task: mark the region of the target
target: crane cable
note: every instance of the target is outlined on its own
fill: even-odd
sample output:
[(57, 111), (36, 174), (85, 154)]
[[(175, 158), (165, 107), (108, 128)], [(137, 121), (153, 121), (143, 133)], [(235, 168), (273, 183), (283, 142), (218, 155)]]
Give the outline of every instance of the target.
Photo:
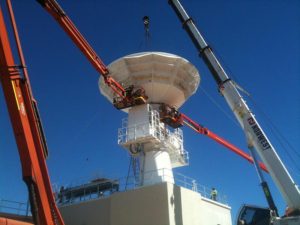
[(144, 26), (145, 34), (146, 48), (148, 48), (150, 44), (150, 30), (149, 28), (150, 24), (150, 20), (148, 16), (144, 16), (143, 18), (143, 22)]
[[(299, 153), (284, 136), (279, 130), (276, 126), (272, 121), (270, 117), (263, 111), (255, 101), (252, 96), (249, 96), (249, 98), (256, 107), (261, 114), (266, 120), (268, 122), (270, 130), (273, 134), (276, 139), (291, 161), (294, 165), (296, 169), (297, 167), (298, 172), (300, 172), (300, 168), (297, 163), (294, 159), (290, 153), (290, 152), (286, 146), (286, 144), (289, 148), (289, 149), (293, 151), (296, 156), (300, 158), (300, 154)], [(286, 143), (283, 143), (284, 142)]]
[(151, 46), (151, 42), (150, 25), (150, 21), (149, 16), (144, 16), (142, 19), (144, 26), (144, 36), (140, 43), (138, 48), (140, 52), (142, 49), (144, 44), (145, 49), (148, 51)]
[(208, 92), (201, 86), (200, 85), (200, 89), (207, 97), (222, 113), (231, 121), (237, 126), (240, 127), (238, 123), (235, 118), (232, 117), (229, 113), (225, 111), (222, 107)]
[[(294, 152), (296, 156), (300, 158), (300, 154), (291, 144), (284, 136), (275, 125), (272, 121), (263, 110), (262, 110), (249, 93), (242, 90), (243, 93), (245, 93), (256, 107), (263, 117), (268, 121), (271, 132), (273, 133), (276, 139), (281, 146), (284, 150), (288, 157), (291, 161), (295, 167), (300, 173), (300, 168), (297, 163), (291, 155), (289, 151), (286, 147), (283, 142)], [(237, 121), (230, 117), (228, 113), (222, 109), (222, 107), (214, 100), (212, 96), (210, 96), (202, 87), (201, 89), (206, 96), (223, 112), (228, 118), (236, 124), (238, 125)], [(229, 71), (230, 76), (234, 78), (234, 80), (237, 80), (237, 77), (233, 75), (232, 71), (231, 70), (224, 61), (220, 55), (215, 49), (217, 48), (213, 48), (215, 53), (218, 57), (224, 68), (228, 71)], [(239, 85), (237, 88), (240, 90)]]

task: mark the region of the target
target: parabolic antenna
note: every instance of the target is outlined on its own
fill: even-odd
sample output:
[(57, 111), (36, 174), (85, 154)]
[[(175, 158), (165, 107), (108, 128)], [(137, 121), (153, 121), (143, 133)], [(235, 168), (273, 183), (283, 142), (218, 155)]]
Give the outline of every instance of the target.
[[(111, 63), (108, 67), (110, 73), (108, 74), (112, 77), (124, 87), (127, 87), (131, 85), (144, 88), (147, 96), (148, 96), (148, 103), (164, 103), (174, 107), (177, 109), (193, 94), (194, 94), (198, 87), (200, 82), (200, 77), (198, 71), (190, 62), (183, 58), (176, 55), (162, 52), (144, 52), (140, 53), (132, 54), (121, 58)], [(102, 76), (99, 80), (99, 87), (102, 94), (111, 102), (113, 102), (113, 98), (116, 97), (112, 90), (105, 84)]]

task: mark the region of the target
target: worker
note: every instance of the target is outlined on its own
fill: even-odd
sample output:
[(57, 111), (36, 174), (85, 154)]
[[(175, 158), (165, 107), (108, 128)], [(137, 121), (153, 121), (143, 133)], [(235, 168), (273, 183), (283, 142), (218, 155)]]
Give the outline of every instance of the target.
[(239, 220), (239, 221), (238, 225), (246, 225), (246, 222), (243, 220)]
[(133, 89), (134, 89), (134, 85), (131, 85), (125, 89), (125, 96), (127, 97), (131, 97)]
[(62, 203), (63, 199), (63, 194), (65, 193), (63, 193), (65, 189), (64, 190), (64, 186), (61, 186), (58, 194), (59, 203)]
[(211, 190), (210, 198), (215, 201), (217, 201), (217, 190), (213, 187)]

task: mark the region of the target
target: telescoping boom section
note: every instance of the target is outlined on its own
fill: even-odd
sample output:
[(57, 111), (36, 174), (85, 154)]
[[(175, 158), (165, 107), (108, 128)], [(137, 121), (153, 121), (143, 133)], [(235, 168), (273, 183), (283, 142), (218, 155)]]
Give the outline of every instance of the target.
[[(23, 179), (28, 188), (33, 219), (35, 224), (40, 225), (63, 225), (64, 223), (55, 203), (45, 160), (47, 156), (47, 147), (36, 103), (32, 93), (25, 62), (22, 51), (10, 0), (7, 0), (8, 4), (9, 13), (19, 55), (21, 65), (17, 65), (14, 60), (6, 25), (0, 7), (0, 78), (18, 149), (22, 166)], [(95, 52), (55, 0), (37, 0), (54, 18), (86, 57), (103, 78), (106, 84), (110, 87), (115, 94), (114, 105), (117, 109), (122, 109), (146, 103), (148, 98), (143, 88), (131, 87), (124, 87), (111, 77), (107, 68)], [(185, 115), (171, 109), (171, 116), (162, 109), (162, 121), (175, 128), (184, 124), (190, 127), (198, 133), (206, 135), (240, 155), (252, 163), (253, 161), (251, 157), (207, 129), (193, 121)], [(266, 171), (266, 167), (261, 163), (261, 168)]]
[[(143, 88), (139, 88), (132, 85), (128, 87), (124, 87), (110, 76), (109, 75), (109, 71), (108, 69), (97, 54), (85, 39), (70, 19), (59, 5), (55, 0), (37, 0), (42, 6), (58, 23), (67, 34), (86, 57), (93, 66), (102, 76), (106, 84), (111, 87), (114, 92), (116, 96), (113, 100), (114, 106), (118, 109), (122, 109), (146, 103), (148, 98), (147, 94)], [(230, 149), (244, 158), (253, 164), (253, 158), (242, 151), (220, 138), (216, 138), (217, 136), (211, 132), (208, 132), (206, 135)], [(260, 165), (263, 166), (263, 170), (268, 171), (262, 164)], [(169, 123), (171, 122), (169, 119)]]
[(100, 58), (80, 32), (68, 16), (60, 6), (55, 0), (37, 0), (42, 6), (55, 20), (71, 39), (73, 42), (81, 51), (96, 70), (103, 78), (106, 84), (112, 89), (116, 96), (114, 100), (114, 106), (119, 109), (130, 107), (132, 106), (146, 103), (147, 97), (143, 89), (139, 88), (124, 87), (109, 75), (109, 71), (105, 64), (101, 60)]
[[(173, 107), (171, 107), (165, 104), (161, 104), (159, 109), (161, 121), (165, 123), (173, 128), (177, 128), (182, 126), (184, 125), (192, 129), (199, 134), (204, 135), (208, 137), (222, 145), (236, 154), (245, 159), (249, 162), (253, 164), (254, 162), (253, 158), (242, 150), (235, 146), (218, 135), (214, 133), (207, 128), (201, 125), (190, 118), (186, 115), (178, 111)], [(263, 163), (259, 162), (259, 165), (262, 170), (268, 173), (268, 171), (266, 167)]]
[(277, 154), (274, 148), (266, 136), (256, 119), (239, 92), (234, 82), (228, 76), (216, 57), (211, 48), (206, 42), (192, 20), (186, 12), (181, 4), (178, 0), (169, 0), (169, 3), (174, 10), (184, 28), (187, 32), (198, 52), (209, 69), (219, 88), (220, 92), (224, 97), (244, 131), (248, 141), (248, 145), (250, 149), (254, 148), (266, 166), (273, 180), (280, 191), (289, 208), (300, 210), (300, 191)]

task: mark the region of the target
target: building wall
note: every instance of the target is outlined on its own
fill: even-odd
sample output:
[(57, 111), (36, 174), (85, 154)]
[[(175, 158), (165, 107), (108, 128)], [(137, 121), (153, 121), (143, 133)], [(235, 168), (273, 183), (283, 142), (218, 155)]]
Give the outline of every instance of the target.
[[(217, 204), (213, 201), (209, 199), (203, 199), (201, 202), (201, 224), (214, 224), (227, 225), (231, 225), (232, 223), (231, 214), (229, 209), (228, 211), (228, 206), (223, 205), (221, 204)], [(209, 218), (204, 216), (206, 215), (210, 215), (213, 219), (214, 217), (214, 223), (211, 223)]]
[[(201, 219), (201, 216), (205, 216), (200, 212), (202, 211), (201, 204), (202, 200), (201, 199), (201, 195), (198, 193), (185, 188), (180, 187), (176, 186), (170, 187), (169, 185), (170, 191), (169, 189), (169, 193), (174, 199), (175, 204), (173, 204), (174, 213), (173, 214), (173, 218), (175, 218), (174, 222), (170, 224), (183, 225), (199, 225), (201, 224), (206, 225), (210, 225), (205, 223), (200, 223)], [(172, 201), (170, 205), (171, 207), (169, 208), (172, 208)], [(170, 216), (172, 215), (170, 212)]]
[(67, 206), (60, 207), (61, 212), (66, 224), (67, 225), (218, 225), (232, 225), (231, 220), (230, 207), (224, 205), (201, 197), (199, 193), (168, 183), (158, 184), (124, 192), (115, 193), (109, 197), (75, 204)]
[(87, 201), (71, 205), (67, 205), (59, 208), (66, 225), (105, 225), (110, 225), (110, 199), (108, 198), (103, 198), (103, 199)]
[(232, 225), (230, 207), (203, 197), (198, 193), (185, 188), (174, 185), (168, 185), (168, 193), (170, 201), (169, 208), (170, 221), (170, 225), (226, 225)]
[(119, 193), (112, 196), (111, 201), (111, 225), (165, 225), (169, 224), (168, 209), (168, 199), (167, 188), (166, 183), (162, 184), (149, 186), (130, 191), (123, 193)]

